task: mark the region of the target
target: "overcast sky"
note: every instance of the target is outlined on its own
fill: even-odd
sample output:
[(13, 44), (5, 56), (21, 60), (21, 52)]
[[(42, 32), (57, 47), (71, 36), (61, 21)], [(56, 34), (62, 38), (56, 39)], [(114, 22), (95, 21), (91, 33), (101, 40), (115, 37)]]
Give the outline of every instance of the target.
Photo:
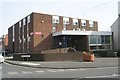
[(84, 19), (96, 21), (98, 22), (99, 31), (110, 31), (110, 27), (115, 21), (118, 17), (118, 1), (120, 0), (38, 0), (40, 1), (36, 0), (31, 1), (29, 0), (0, 0), (0, 36), (7, 33), (8, 31), (8, 27), (12, 26), (14, 24), (29, 14), (33, 12), (37, 12), (49, 14), (53, 14), (63, 16), (68, 16), (68, 17)]

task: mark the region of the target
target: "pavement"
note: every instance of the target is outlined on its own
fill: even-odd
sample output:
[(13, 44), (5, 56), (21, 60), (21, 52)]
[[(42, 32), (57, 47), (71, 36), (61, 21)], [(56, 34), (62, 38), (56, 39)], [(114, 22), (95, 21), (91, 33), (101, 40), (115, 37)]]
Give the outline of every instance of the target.
[(117, 67), (119, 65), (118, 62), (119, 58), (95, 58), (94, 62), (90, 62), (80, 61), (81, 62), (73, 61), (15, 61), (9, 58), (5, 59), (5, 63), (6, 62), (10, 64), (21, 66), (29, 67), (38, 68), (43, 68), (58, 69), (69, 69), (84, 68), (92, 68), (107, 67)]

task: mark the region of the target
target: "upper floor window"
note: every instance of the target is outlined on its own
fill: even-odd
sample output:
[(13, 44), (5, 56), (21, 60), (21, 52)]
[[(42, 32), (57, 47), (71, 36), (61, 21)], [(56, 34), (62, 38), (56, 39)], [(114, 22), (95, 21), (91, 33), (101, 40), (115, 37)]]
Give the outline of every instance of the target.
[(22, 42), (19, 36), (19, 43), (21, 43)]
[(26, 25), (26, 21), (24, 17), (23, 22), (23, 26)]
[(21, 20), (19, 23), (19, 28), (21, 28)]
[(13, 43), (14, 41), (14, 37), (15, 39), (14, 33), (15, 35), (14, 24), (13, 26)]
[(81, 23), (84, 28), (86, 25), (86, 20), (81, 20)]
[(89, 27), (94, 27), (94, 22), (93, 21), (89, 21)]
[(52, 19), (53, 23), (59, 23), (60, 22), (59, 17), (60, 16), (52, 16)]
[(78, 24), (78, 19), (73, 19), (73, 25), (78, 25), (79, 23)]
[(27, 16), (27, 22), (30, 23), (30, 16), (31, 15)]
[(65, 25), (69, 24), (69, 18), (65, 17), (63, 19), (63, 24), (67, 24)]

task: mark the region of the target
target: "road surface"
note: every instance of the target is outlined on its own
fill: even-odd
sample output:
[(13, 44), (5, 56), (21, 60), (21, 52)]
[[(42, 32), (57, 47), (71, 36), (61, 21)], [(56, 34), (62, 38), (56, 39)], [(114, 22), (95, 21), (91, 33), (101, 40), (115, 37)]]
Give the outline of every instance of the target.
[(13, 65), (7, 63), (3, 63), (2, 66), (1, 68), (0, 66), (0, 70), (2, 69), (2, 73), (0, 71), (0, 75), (2, 74), (2, 78), (117, 78), (119, 76), (118, 73), (118, 67), (110, 67), (94, 68), (88, 68), (72, 69), (47, 69), (37, 68), (25, 67), (21, 66)]

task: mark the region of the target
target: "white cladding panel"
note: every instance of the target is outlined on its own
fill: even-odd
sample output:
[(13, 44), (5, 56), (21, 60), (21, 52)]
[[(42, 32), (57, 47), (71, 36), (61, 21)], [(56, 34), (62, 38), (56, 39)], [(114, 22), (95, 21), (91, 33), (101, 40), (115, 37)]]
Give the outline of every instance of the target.
[(118, 14), (120, 14), (120, 0), (118, 3)]
[(110, 31), (77, 31), (67, 30), (63, 31), (65, 30), (62, 31), (53, 33), (53, 36), (66, 35), (112, 35), (112, 32)]

